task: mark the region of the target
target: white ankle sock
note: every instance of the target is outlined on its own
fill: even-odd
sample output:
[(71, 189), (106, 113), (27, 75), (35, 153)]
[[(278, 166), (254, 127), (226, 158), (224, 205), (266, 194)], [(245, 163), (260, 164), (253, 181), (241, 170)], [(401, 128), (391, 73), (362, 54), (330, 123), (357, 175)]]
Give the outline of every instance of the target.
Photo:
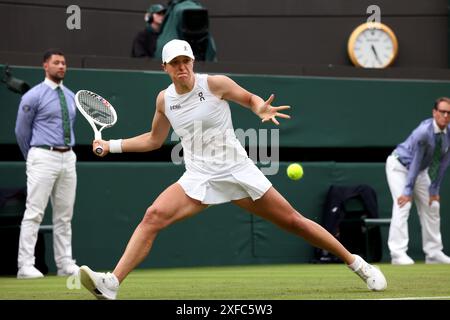
[(119, 287), (120, 284), (118, 279), (115, 274), (113, 274), (112, 272), (108, 274), (112, 275), (111, 276), (112, 281), (113, 279), (113, 284), (118, 287)]
[(351, 270), (355, 271), (359, 269), (362, 263), (362, 258), (357, 255), (354, 255), (355, 259), (355, 261), (351, 264), (348, 265), (348, 266)]

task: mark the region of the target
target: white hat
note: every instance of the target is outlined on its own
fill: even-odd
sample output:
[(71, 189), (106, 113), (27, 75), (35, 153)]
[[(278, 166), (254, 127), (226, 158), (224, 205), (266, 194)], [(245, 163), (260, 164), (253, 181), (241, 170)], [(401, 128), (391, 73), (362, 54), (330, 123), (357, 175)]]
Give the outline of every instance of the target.
[(166, 43), (163, 48), (162, 53), (162, 62), (165, 63), (169, 63), (170, 61), (178, 56), (187, 56), (194, 60), (195, 60), (195, 58), (192, 49), (190, 45), (187, 41), (176, 39), (175, 39)]

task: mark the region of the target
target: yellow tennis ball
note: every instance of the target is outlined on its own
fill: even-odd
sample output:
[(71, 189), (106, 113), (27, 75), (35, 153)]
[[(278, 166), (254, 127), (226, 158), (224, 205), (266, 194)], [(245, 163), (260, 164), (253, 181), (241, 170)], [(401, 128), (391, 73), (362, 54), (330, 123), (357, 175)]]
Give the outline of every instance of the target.
[(299, 180), (303, 175), (303, 169), (301, 165), (297, 163), (292, 163), (294, 164), (290, 164), (287, 169), (287, 174), (290, 179), (295, 180)]

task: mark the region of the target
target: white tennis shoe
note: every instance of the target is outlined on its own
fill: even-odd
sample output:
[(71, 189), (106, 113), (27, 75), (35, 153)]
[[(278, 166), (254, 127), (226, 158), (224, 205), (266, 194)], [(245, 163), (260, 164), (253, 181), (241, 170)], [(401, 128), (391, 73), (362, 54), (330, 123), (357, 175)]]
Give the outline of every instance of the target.
[(87, 266), (84, 265), (80, 267), (80, 278), (82, 285), (98, 299), (101, 300), (115, 300), (119, 289), (119, 282), (116, 276), (110, 272), (106, 273), (96, 272), (93, 271)]
[(397, 256), (392, 258), (391, 263), (393, 265), (412, 265), (415, 263), (413, 259), (407, 255), (405, 254), (403, 255)]
[(26, 265), (19, 268), (17, 275), (17, 279), (33, 279), (45, 277), (44, 276), (34, 265)]
[(77, 276), (79, 273), (79, 266), (77, 266), (74, 262), (63, 265), (60, 269), (59, 267), (57, 271), (57, 276)]
[(383, 274), (379, 268), (368, 263), (358, 255), (354, 255), (358, 261), (357, 265), (359, 265), (354, 271), (362, 280), (366, 282), (368, 289), (374, 291), (384, 291), (387, 287), (387, 282)]
[(450, 264), (450, 257), (446, 255), (441, 251), (439, 252), (432, 256), (427, 256), (425, 262), (427, 264)]

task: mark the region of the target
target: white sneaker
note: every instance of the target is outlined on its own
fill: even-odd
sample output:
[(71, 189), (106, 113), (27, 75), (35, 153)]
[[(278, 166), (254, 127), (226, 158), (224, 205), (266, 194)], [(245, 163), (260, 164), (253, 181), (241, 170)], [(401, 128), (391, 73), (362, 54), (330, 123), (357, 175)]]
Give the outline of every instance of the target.
[(26, 265), (19, 268), (17, 275), (17, 279), (33, 279), (45, 277), (44, 276), (34, 265)]
[(426, 257), (426, 264), (450, 264), (450, 257), (446, 255), (441, 251), (440, 252), (430, 257)]
[(369, 264), (363, 259), (359, 255), (354, 255), (359, 261), (358, 263), (359, 265), (354, 271), (362, 280), (366, 282), (368, 289), (374, 291), (384, 291), (387, 287), (387, 282), (383, 274), (379, 268), (375, 266)]
[(394, 265), (412, 265), (415, 263), (413, 259), (407, 255), (405, 253), (405, 255), (397, 257), (391, 259), (391, 264)]
[(67, 264), (63, 266), (64, 267), (58, 269), (57, 274), (57, 276), (75, 276), (79, 274), (79, 266), (73, 263), (71, 264)]
[(106, 273), (94, 272), (87, 266), (84, 265), (80, 267), (80, 278), (82, 285), (98, 299), (101, 300), (115, 300), (119, 289), (119, 282), (117, 278), (114, 274), (110, 273)]

